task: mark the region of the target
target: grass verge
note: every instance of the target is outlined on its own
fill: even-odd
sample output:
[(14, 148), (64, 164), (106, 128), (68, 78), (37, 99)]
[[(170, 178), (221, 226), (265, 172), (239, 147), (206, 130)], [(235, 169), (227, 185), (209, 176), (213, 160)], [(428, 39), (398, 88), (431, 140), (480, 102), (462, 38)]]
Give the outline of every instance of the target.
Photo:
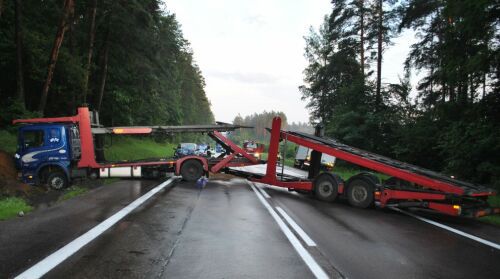
[(120, 137), (114, 137), (111, 144), (108, 137), (106, 143), (105, 156), (106, 160), (112, 161), (133, 160), (152, 158), (164, 158), (173, 157), (174, 151), (176, 144), (168, 143), (160, 143), (155, 141), (151, 138), (143, 138), (127, 136), (122, 136)]
[(15, 197), (7, 197), (9, 198), (4, 198), (0, 200), (0, 220), (4, 220), (9, 219), (16, 216), (22, 210), (25, 214), (33, 210), (33, 208), (29, 205), (27, 203), (24, 199)]
[(2, 144), (1, 149), (5, 151), (6, 152), (13, 154), (16, 150), (17, 144), (17, 140), (16, 135), (5, 130), (0, 130), (0, 143)]
[(63, 201), (74, 198), (74, 197), (79, 196), (87, 192), (89, 190), (86, 188), (77, 186), (73, 186), (65, 190), (64, 194), (59, 197), (59, 201)]
[[(481, 217), (479, 220), (492, 224), (499, 226), (500, 226), (500, 215), (491, 215), (489, 216)], [(498, 196), (490, 196), (488, 199), (488, 203), (493, 207), (500, 207), (500, 196), (496, 195)]]

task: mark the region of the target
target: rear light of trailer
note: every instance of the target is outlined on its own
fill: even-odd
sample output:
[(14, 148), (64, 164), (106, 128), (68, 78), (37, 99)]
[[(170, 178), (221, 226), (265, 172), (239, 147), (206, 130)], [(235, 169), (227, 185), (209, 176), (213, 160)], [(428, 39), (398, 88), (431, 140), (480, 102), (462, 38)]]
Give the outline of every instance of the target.
[(114, 134), (149, 134), (152, 132), (152, 128), (142, 127), (138, 127), (140, 128), (114, 128), (113, 131)]

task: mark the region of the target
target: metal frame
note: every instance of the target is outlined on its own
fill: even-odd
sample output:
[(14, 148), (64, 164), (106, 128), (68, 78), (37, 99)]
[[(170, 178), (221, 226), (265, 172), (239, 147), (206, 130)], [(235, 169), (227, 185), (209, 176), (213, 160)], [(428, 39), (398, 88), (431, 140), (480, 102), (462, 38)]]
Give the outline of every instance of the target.
[[(455, 185), (446, 181), (437, 180), (420, 173), (416, 173), (371, 159), (367, 156), (365, 157), (359, 154), (351, 153), (344, 151), (321, 142), (314, 139), (314, 136), (301, 136), (299, 133), (289, 132), (281, 130), (281, 119), (278, 117), (274, 117), (270, 131), (271, 135), (268, 156), (266, 174), (260, 178), (251, 178), (252, 181), (283, 187), (293, 190), (304, 190), (313, 191), (313, 176), (306, 180), (285, 181), (278, 179), (276, 172), (277, 161), (280, 141), (286, 140), (335, 157), (351, 163), (407, 181), (411, 182), (424, 187), (422, 191), (414, 191), (398, 189), (381, 188), (376, 190), (374, 194), (374, 198), (381, 207), (396, 205), (400, 202), (408, 204), (417, 204), (421, 207), (428, 208), (446, 214), (455, 216), (459, 215), (476, 216), (485, 212), (493, 214), (500, 211), (498, 208), (486, 209), (464, 209), (463, 211), (461, 206), (451, 202), (451, 198), (464, 196), (471, 197), (482, 197), (496, 194), (493, 190), (484, 188), (484, 190), (472, 189), (467, 189), (462, 183)], [(385, 158), (387, 161), (392, 159)]]
[[(78, 168), (89, 168), (93, 169), (136, 166), (150, 166), (169, 165), (169, 167), (175, 167), (175, 172), (178, 176), (183, 163), (188, 160), (197, 160), (201, 162), (205, 172), (211, 171), (217, 172), (226, 167), (241, 166), (251, 165), (260, 163), (260, 161), (235, 144), (221, 133), (224, 131), (233, 131), (240, 128), (249, 128), (249, 127), (224, 123), (219, 123), (215, 125), (198, 125), (176, 126), (141, 126), (119, 127), (92, 127), (90, 110), (86, 107), (80, 107), (76, 116), (67, 117), (20, 119), (14, 120), (12, 124), (59, 123), (73, 123), (78, 125), (79, 129), (81, 145), (81, 157), (77, 165)], [(125, 135), (159, 133), (176, 133), (187, 132), (208, 133), (208, 135), (224, 146), (231, 154), (222, 160), (212, 160), (199, 156), (189, 156), (178, 159), (174, 159), (163, 161), (151, 161), (135, 162), (113, 163), (98, 163), (95, 159), (95, 150), (93, 136), (95, 134), (118, 134)], [(235, 160), (239, 157), (247, 158), (245, 160)]]

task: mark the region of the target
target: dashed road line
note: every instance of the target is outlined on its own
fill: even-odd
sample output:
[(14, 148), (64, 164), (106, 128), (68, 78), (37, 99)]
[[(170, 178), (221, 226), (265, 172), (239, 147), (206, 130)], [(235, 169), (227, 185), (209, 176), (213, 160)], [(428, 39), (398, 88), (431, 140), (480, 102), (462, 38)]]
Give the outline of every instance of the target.
[(299, 255), (303, 260), (316, 278), (329, 278), (325, 272), (301, 243), (300, 241), (293, 233), (275, 211), (253, 184), (249, 182), (252, 189), (257, 196), (260, 202), (261, 202), (271, 215), (290, 242)]
[(307, 234), (281, 207), (277, 206), (276, 209), (284, 218), (287, 222), (295, 231), (304, 241), (308, 246), (316, 246), (316, 244)]

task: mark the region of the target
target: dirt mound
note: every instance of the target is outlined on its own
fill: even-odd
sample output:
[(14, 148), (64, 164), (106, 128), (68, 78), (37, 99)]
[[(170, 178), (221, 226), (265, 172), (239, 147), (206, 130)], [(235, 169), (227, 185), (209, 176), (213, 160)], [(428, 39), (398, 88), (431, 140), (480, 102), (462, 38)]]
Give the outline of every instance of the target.
[(5, 195), (9, 196), (18, 195), (28, 195), (29, 191), (31, 190), (31, 186), (21, 183), (17, 179), (17, 172), (14, 161), (12, 155), (0, 150), (0, 196)]
[(0, 150), (0, 178), (6, 178), (15, 179), (17, 175), (17, 171), (15, 167), (14, 159), (13, 159), (12, 155)]
[(210, 173), (209, 178), (211, 180), (218, 180), (227, 181), (237, 177), (234, 176), (234, 175), (222, 173)]

